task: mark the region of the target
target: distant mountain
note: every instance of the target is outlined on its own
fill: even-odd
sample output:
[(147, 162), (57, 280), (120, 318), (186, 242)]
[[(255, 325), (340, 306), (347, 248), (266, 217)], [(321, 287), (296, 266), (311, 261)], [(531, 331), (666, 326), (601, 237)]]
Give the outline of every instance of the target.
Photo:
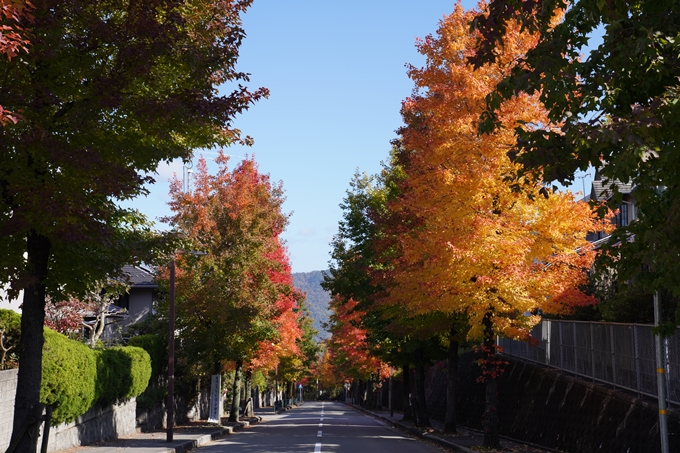
[(330, 294), (321, 288), (320, 284), (323, 280), (322, 271), (314, 271), (305, 273), (293, 273), (293, 283), (295, 287), (307, 294), (306, 302), (314, 322), (314, 328), (320, 332), (317, 338), (326, 339), (330, 338), (330, 333), (323, 329), (322, 324), (328, 322), (330, 314), (328, 306), (330, 299)]

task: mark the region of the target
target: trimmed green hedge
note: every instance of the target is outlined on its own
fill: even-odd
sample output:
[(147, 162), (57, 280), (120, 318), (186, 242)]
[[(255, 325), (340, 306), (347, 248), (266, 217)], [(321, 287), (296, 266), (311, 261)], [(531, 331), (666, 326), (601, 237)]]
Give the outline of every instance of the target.
[(148, 334), (131, 337), (128, 342), (128, 346), (135, 346), (144, 349), (149, 355), (151, 359), (151, 382), (156, 382), (157, 378), (165, 370), (167, 363), (167, 341), (156, 335)]
[(127, 346), (125, 347), (116, 347), (95, 351), (97, 375), (96, 384), (96, 395), (95, 402), (104, 405), (112, 404), (118, 400), (127, 399), (140, 395), (147, 387), (151, 374), (151, 360), (149, 355), (143, 348)]
[(82, 343), (68, 339), (67, 337), (49, 329), (44, 328), (45, 342), (43, 348), (42, 375), (40, 398), (42, 403), (53, 405), (54, 409), (52, 419), (54, 425), (64, 422), (69, 422), (86, 412), (93, 404), (95, 400), (95, 382), (97, 375), (97, 370), (94, 352)]
[[(149, 355), (143, 348), (126, 346), (94, 351), (80, 342), (69, 339), (65, 336), (46, 328), (44, 328), (45, 342), (43, 348), (42, 375), (40, 399), (45, 404), (50, 404), (54, 406), (52, 421), (54, 425), (64, 422), (70, 422), (87, 411), (95, 403), (106, 405), (140, 395), (147, 387), (151, 373), (151, 360)], [(0, 309), (0, 329), (11, 328), (12, 341), (18, 341), (20, 316), (14, 312)]]

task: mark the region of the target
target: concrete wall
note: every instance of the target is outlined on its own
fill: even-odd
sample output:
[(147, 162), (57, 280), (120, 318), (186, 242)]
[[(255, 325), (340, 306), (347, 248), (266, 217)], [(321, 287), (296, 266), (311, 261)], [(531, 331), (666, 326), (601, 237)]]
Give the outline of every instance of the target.
[[(136, 431), (136, 400), (132, 399), (123, 403), (102, 408), (94, 407), (71, 423), (59, 425), (50, 429), (48, 452), (52, 452), (95, 443), (104, 440), (113, 439), (131, 434)], [(0, 371), (0, 451), (4, 451), (9, 445), (12, 429), (13, 414), (18, 370)]]
[[(177, 425), (199, 420), (205, 420), (208, 418), (210, 389), (207, 387), (199, 387), (199, 394), (190, 395), (191, 392), (186, 392), (176, 388), (174, 402), (174, 423)], [(167, 429), (167, 420), (166, 401), (156, 403), (153, 407), (143, 410), (137, 411), (136, 422), (138, 427), (144, 432), (163, 429)]]
[(12, 429), (13, 420), (14, 402), (16, 391), (18, 369), (0, 371), (0, 451), (5, 451), (9, 445)]
[[(134, 398), (122, 403), (102, 408), (96, 406), (69, 424), (63, 424), (51, 428), (48, 445), (48, 452), (53, 452), (68, 449), (82, 445), (89, 445), (104, 440), (114, 439), (136, 433), (136, 402)], [(39, 438), (39, 445), (43, 440)]]

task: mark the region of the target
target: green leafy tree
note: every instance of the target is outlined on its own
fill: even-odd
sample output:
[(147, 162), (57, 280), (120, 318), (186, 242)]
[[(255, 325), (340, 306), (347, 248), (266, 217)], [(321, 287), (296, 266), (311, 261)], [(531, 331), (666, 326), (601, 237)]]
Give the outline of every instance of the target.
[(301, 353), (303, 369), (302, 374), (310, 377), (313, 366), (317, 361), (318, 356), (322, 349), (315, 339), (319, 332), (313, 326), (314, 321), (309, 312), (309, 308), (302, 299), (298, 303), (297, 311), (300, 315), (298, 318), (298, 324), (301, 334), (297, 342)]
[[(240, 17), (252, 1), (248, 0), (194, 0), (187, 2), (156, 0), (140, 2), (78, 0), (74, 1), (33, 0), (30, 53), (21, 52), (10, 61), (0, 58), (0, 105), (6, 110), (22, 114), (21, 122), (6, 122), (0, 131), (0, 284), (10, 284), (10, 298), (24, 290), (20, 373), (14, 417), (15, 437), (39, 400), (45, 295), (60, 301), (67, 293), (84, 294), (90, 283), (110, 275), (149, 249), (142, 237), (147, 231), (141, 214), (118, 206), (118, 202), (140, 195), (160, 162), (189, 157), (193, 148), (226, 145), (240, 138), (230, 125), (233, 118), (255, 100), (267, 94), (266, 90), (251, 91), (236, 83), (247, 80), (247, 74), (234, 70), (243, 33)], [(21, 442), (19, 451), (34, 452), (36, 435)], [(230, 93), (221, 96), (216, 88), (224, 84)]]

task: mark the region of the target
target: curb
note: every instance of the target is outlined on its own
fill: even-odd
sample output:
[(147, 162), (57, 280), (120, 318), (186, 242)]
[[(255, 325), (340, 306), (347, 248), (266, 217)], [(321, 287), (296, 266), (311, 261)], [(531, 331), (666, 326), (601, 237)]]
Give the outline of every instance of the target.
[(256, 417), (258, 421), (252, 422), (243, 421), (234, 426), (226, 426), (212, 433), (203, 435), (195, 439), (183, 442), (183, 443), (162, 452), (163, 453), (185, 453), (197, 448), (204, 446), (213, 441), (226, 436), (236, 433), (253, 424), (259, 423), (262, 419), (261, 417)]
[(414, 435), (419, 438), (436, 444), (457, 453), (479, 453), (472, 450), (447, 440), (428, 432), (424, 432), (418, 429), (384, 417), (362, 408), (354, 406), (346, 405), (349, 407), (368, 414), (402, 430)]
[(275, 414), (278, 415), (287, 411), (292, 410), (299, 407), (303, 405), (305, 403), (294, 403), (294, 405), (292, 406), (286, 406), (281, 409), (275, 411)]

